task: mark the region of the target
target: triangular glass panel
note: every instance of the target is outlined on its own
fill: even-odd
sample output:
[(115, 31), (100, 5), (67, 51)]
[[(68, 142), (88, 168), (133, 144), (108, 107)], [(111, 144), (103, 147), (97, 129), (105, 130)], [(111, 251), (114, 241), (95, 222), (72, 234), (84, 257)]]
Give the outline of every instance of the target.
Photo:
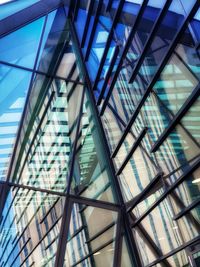
[(23, 27), (16, 31), (11, 33), (0, 39), (0, 61), (2, 61), (14, 64), (25, 67), (32, 68), (33, 68), (35, 61), (39, 44), (40, 39), (44, 22), (44, 17), (41, 18)]

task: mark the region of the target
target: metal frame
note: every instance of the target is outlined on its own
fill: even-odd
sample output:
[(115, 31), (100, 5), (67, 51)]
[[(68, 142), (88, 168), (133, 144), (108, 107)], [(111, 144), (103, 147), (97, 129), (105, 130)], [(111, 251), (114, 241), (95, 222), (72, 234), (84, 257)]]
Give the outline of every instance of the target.
[(111, 85), (109, 86), (109, 90), (107, 95), (104, 101), (103, 105), (101, 109), (100, 114), (102, 116), (104, 112), (110, 96), (111, 96), (111, 94), (120, 71), (125, 57), (131, 44), (133, 38), (137, 30), (137, 28), (140, 22), (145, 11), (146, 5), (147, 7), (148, 0), (144, 0), (139, 11), (137, 15), (133, 26), (132, 27), (125, 45), (124, 47), (118, 63), (115, 73), (112, 79)]
[[(117, 197), (118, 202), (119, 200), (119, 204), (121, 207), (122, 212), (123, 210), (123, 219), (125, 223), (124, 231), (126, 232), (129, 245), (133, 248), (130, 252), (135, 266), (142, 266), (138, 250), (137, 250), (133, 236), (131, 232), (131, 229), (128, 223), (128, 215), (125, 211), (125, 205), (120, 187), (119, 183), (116, 176), (115, 175), (115, 170), (114, 165), (108, 154), (109, 149), (106, 140), (105, 134), (103, 130), (103, 126), (100, 119), (98, 115), (98, 110), (96, 104), (95, 106), (95, 101), (94, 97), (92, 93), (92, 87), (86, 67), (84, 63), (82, 52), (80, 46), (75, 28), (74, 28), (73, 24), (71, 24), (71, 28), (73, 35), (74, 41), (76, 45), (77, 49), (77, 53), (78, 53), (81, 60), (83, 71), (85, 75), (85, 79), (86, 85), (89, 89), (88, 92), (93, 109), (93, 114), (99, 127), (99, 132), (102, 138), (102, 144), (104, 147), (105, 155), (110, 165), (113, 182), (116, 191)], [(115, 258), (113, 262), (116, 262)], [(118, 252), (121, 253), (121, 251)], [(116, 253), (115, 256), (117, 256)]]
[(88, 14), (86, 19), (86, 23), (85, 24), (83, 33), (81, 43), (81, 48), (83, 48), (84, 47), (87, 35), (90, 21), (91, 17), (92, 9), (93, 11), (94, 1), (92, 0), (88, 0), (90, 1), (89, 3)]
[(117, 25), (119, 18), (119, 17), (122, 12), (123, 7), (125, 2), (125, 0), (119, 0), (119, 3), (113, 19), (111, 28), (108, 35), (102, 57), (101, 58), (100, 62), (96, 76), (93, 86), (93, 90), (95, 90), (99, 81), (102, 70), (105, 63), (106, 58), (112, 41), (114, 33), (115, 28)]
[(121, 165), (119, 169), (117, 170), (116, 175), (120, 175), (125, 167), (126, 165), (129, 161), (135, 151), (141, 142), (147, 131), (147, 128), (144, 128), (139, 135), (137, 139), (131, 148), (130, 151), (125, 158)]
[(87, 47), (84, 60), (86, 61), (88, 60), (92, 45), (94, 37), (94, 36), (98, 22), (99, 18), (103, 3), (103, 0), (99, 0), (98, 3), (94, 18), (94, 22), (93, 23), (92, 28), (89, 39), (87, 46)]
[(172, 0), (169, 0), (165, 2), (164, 7), (161, 8), (160, 13), (157, 18), (155, 22), (154, 23), (153, 27), (145, 44), (142, 52), (138, 60), (137, 61), (136, 65), (135, 65), (129, 80), (129, 83), (132, 83), (137, 75), (142, 64), (151, 45), (154, 39), (162, 21), (168, 10), (172, 2)]
[[(167, 62), (170, 58), (178, 42), (186, 28), (188, 23), (193, 17), (197, 11), (199, 6), (199, 2), (197, 0), (191, 11), (188, 15), (186, 19), (185, 19), (176, 35), (173, 40), (168, 50), (158, 68), (146, 90), (142, 98), (138, 104), (137, 104), (136, 108), (129, 121), (114, 151), (112, 156), (114, 157), (117, 153), (120, 147), (133, 124), (140, 110), (143, 105), (156, 82), (165, 66)], [(104, 102), (104, 105), (100, 113), (102, 116), (102, 111), (104, 111), (107, 103), (111, 94), (111, 89), (110, 92), (107, 96)]]
[[(94, 21), (84, 59), (81, 48), (84, 47), (90, 21), (94, 6), (94, 1), (90, 0), (88, 13), (81, 42), (79, 42), (74, 25), (81, 2), (77, 0), (74, 5), (73, 0), (71, 0), (68, 14), (65, 16), (71, 19), (70, 26), (76, 55), (80, 62), (81, 68), (84, 78), (84, 82), (80, 82), (77, 77), (75, 81), (70, 79), (73, 72), (73, 66), (68, 77), (64, 79), (55, 75), (56, 65), (52, 74), (44, 73), (36, 69), (37, 62), (47, 19), (46, 17), (33, 70), (28, 68), (5, 62), (0, 61), (1, 64), (31, 72), (32, 76), (30, 84), (31, 89), (34, 75), (39, 74), (51, 79), (57, 78), (74, 83), (74, 87), (78, 84), (85, 85), (81, 98), (80, 112), (77, 120), (75, 138), (70, 156), (70, 170), (66, 179), (68, 183), (66, 190), (61, 192), (28, 185), (20, 184), (20, 179), (16, 182), (11, 181), (12, 164), (16, 155), (16, 149), (20, 135), (19, 131), (6, 182), (0, 180), (0, 212), (1, 216), (0, 223), (2, 229), (19, 189), (28, 190), (34, 192), (29, 201), (30, 201), (35, 192), (41, 192), (47, 195), (52, 195), (57, 196), (55, 202), (46, 213), (39, 223), (43, 223), (62, 196), (65, 198), (63, 214), (59, 216), (52, 226), (39, 241), (33, 249), (23, 260), (20, 266), (22, 266), (28, 258), (56, 224), (61, 220), (61, 224), (60, 235), (54, 238), (49, 246), (58, 239), (58, 243), (55, 266), (59, 267), (63, 265), (68, 237), (72, 209), (74, 204), (78, 204), (82, 207), (78, 212), (83, 213), (86, 208), (90, 206), (116, 212), (118, 216), (116, 224), (116, 237), (110, 240), (93, 251), (89, 251), (87, 255), (73, 265), (75, 266), (105, 247), (115, 241), (115, 248), (113, 260), (113, 267), (121, 267), (122, 245), (123, 238), (126, 238), (130, 254), (134, 266), (142, 266), (136, 240), (132, 230), (133, 227), (137, 227), (142, 234), (153, 253), (158, 259), (147, 266), (149, 267), (161, 262), (166, 266), (170, 266), (167, 258), (199, 241), (200, 237), (195, 238), (165, 255), (160, 250), (140, 223), (147, 215), (165, 199), (170, 195), (174, 197), (175, 201), (181, 205), (182, 209), (179, 213), (174, 215), (173, 220), (178, 220), (184, 216), (188, 218), (193, 218), (191, 211), (200, 204), (200, 198), (196, 199), (189, 205), (185, 207), (174, 191), (190, 175), (200, 166), (200, 159), (198, 156), (177, 180), (173, 184), (169, 185), (165, 180), (166, 176), (160, 170), (140, 194), (129, 202), (125, 203), (118, 178), (131, 158), (133, 154), (138, 147), (142, 147), (145, 152), (148, 153), (142, 146), (142, 139), (149, 130), (145, 127), (140, 133), (118, 170), (116, 171), (113, 161), (131, 128), (141, 108), (155, 84), (187, 26), (199, 7), (199, 3), (197, 0), (191, 11), (185, 19), (176, 35), (172, 41), (166, 54), (152, 80), (149, 84), (144, 95), (138, 104), (127, 125), (123, 121), (118, 114), (114, 114), (122, 123), (125, 129), (113, 153), (110, 155), (108, 145), (100, 116), (102, 116), (106, 107), (110, 105), (108, 102), (125, 58), (134, 36), (147, 6), (149, 0), (144, 0), (137, 15), (126, 43), (122, 51), (106, 97), (99, 112), (98, 107), (104, 98), (107, 85), (120, 52), (120, 47), (117, 45), (114, 53), (98, 99), (96, 104), (93, 94), (99, 80), (114, 33), (114, 30), (119, 20), (125, 0), (121, 0), (116, 10), (115, 14), (94, 84), (92, 84), (87, 71), (86, 65), (91, 49), (97, 25), (103, 4), (103, 0), (99, 0), (94, 17)], [(90, 199), (79, 195), (88, 187), (84, 188), (75, 195), (70, 192), (71, 183), (72, 183), (76, 154), (79, 149), (78, 144), (80, 134), (83, 106), (86, 89), (93, 109), (94, 120), (97, 125), (105, 156), (108, 163), (111, 182), (115, 190), (116, 196), (116, 204), (96, 199)], [(43, 0), (1, 21), (0, 24), (5, 23), (5, 27), (0, 30), (0, 36), (7, 34), (30, 22), (35, 19), (47, 14), (51, 11), (65, 5), (69, 1), (61, 0), (52, 0), (47, 3)], [(162, 134), (152, 148), (150, 152), (155, 152), (168, 136), (193, 104), (200, 94), (200, 87), (198, 85)], [(136, 76), (147, 54), (148, 50), (169, 7), (172, 1), (168, 0), (165, 4), (155, 22), (141, 54), (133, 70), (130, 80), (131, 83)], [(132, 212), (132, 211), (151, 191), (160, 185), (164, 185), (165, 189), (163, 194), (137, 219)], [(33, 143), (45, 116), (52, 99), (57, 92), (52, 92), (49, 101), (34, 135), (22, 167), (20, 175), (21, 175)], [(2, 216), (2, 212), (7, 195), (11, 188), (18, 188), (11, 204), (4, 219)], [(115, 221), (99, 231), (91, 237), (87, 239), (86, 243), (88, 244), (115, 225)], [(14, 240), (16, 246), (22, 236), (37, 213), (40, 207), (39, 206), (19, 237)], [(73, 237), (77, 236), (81, 231), (85, 231), (87, 225), (83, 225), (78, 230), (74, 232)], [(110, 12), (112, 1), (109, 0), (106, 7), (106, 12)], [(196, 229), (200, 230), (200, 224), (196, 219), (194, 223)], [(57, 59), (58, 64), (64, 51), (64, 46)], [(20, 125), (21, 127), (25, 119), (25, 111), (24, 111)], [(30, 240), (28, 238), (18, 254), (19, 254)], [(7, 263), (11, 255), (10, 252), (4, 264)], [(5, 245), (4, 252), (9, 243), (9, 239)], [(18, 255), (12, 261), (13, 265)], [(14, 224), (14, 217), (10, 225)], [(68, 97), (65, 93), (62, 97)], [(33, 14), (29, 14), (30, 9)], [(199, 43), (195, 48), (198, 49)], [(23, 19), (19, 18), (24, 15)], [(28, 105), (28, 99), (26, 105)]]
[(117, 57), (119, 53), (119, 46), (117, 45), (114, 52), (110, 65), (106, 74), (106, 76), (102, 86), (100, 94), (98, 98), (97, 105), (101, 105), (100, 104), (103, 98), (108, 82), (113, 70), (115, 63), (117, 59)]
[(0, 38), (9, 33), (16, 30), (21, 27), (28, 23), (29, 23), (34, 20), (46, 15), (52, 11), (66, 4), (66, 0), (53, 0), (46, 2), (46, 0), (41, 0), (36, 3), (28, 7), (23, 9), (20, 11), (9, 16), (4, 19), (0, 20)]
[(149, 213), (163, 201), (166, 197), (167, 196), (175, 189), (176, 189), (178, 185), (179, 185), (200, 166), (200, 158), (197, 160), (190, 166), (188, 168), (183, 175), (178, 178), (171, 186), (167, 188), (163, 194), (151, 205), (152, 206), (132, 224), (132, 227), (138, 225)]
[(194, 89), (192, 93), (187, 99), (178, 112), (170, 123), (169, 125), (164, 131), (154, 145), (152, 146), (151, 151), (152, 152), (156, 152), (161, 145), (168, 136), (173, 129), (175, 129), (176, 126), (187, 112), (190, 108), (195, 102), (200, 95), (200, 87), (199, 83), (195, 89)]

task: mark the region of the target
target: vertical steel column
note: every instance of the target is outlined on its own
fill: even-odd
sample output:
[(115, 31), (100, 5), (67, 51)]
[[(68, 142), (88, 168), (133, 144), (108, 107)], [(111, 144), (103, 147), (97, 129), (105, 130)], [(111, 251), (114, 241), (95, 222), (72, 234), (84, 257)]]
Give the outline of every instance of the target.
[(70, 199), (70, 190), (73, 177), (74, 166), (76, 153), (79, 136), (80, 127), (82, 115), (84, 99), (85, 92), (85, 88), (83, 88), (81, 99), (80, 108), (80, 112), (78, 118), (77, 126), (72, 154), (70, 164), (68, 179), (66, 178), (68, 182), (67, 189), (67, 195), (65, 200), (63, 216), (62, 217), (61, 227), (60, 232), (58, 245), (57, 250), (55, 263), (55, 267), (59, 267), (63, 266), (66, 248), (68, 232), (70, 223), (71, 214), (73, 202)]
[[(110, 168), (111, 177), (115, 191), (118, 203), (120, 204), (124, 223), (125, 227), (123, 229), (126, 235), (128, 243), (130, 250), (132, 260), (134, 265), (132, 266), (138, 266), (136, 267), (142, 266), (140, 259), (139, 253), (137, 249), (135, 241), (132, 233), (131, 228), (129, 221), (128, 216), (126, 212), (125, 205), (120, 187), (117, 176), (115, 174), (115, 170), (114, 165), (110, 157), (109, 153), (109, 149), (105, 134), (104, 132), (102, 123), (100, 118), (98, 115), (98, 111), (93, 94), (91, 81), (90, 81), (86, 66), (84, 63), (83, 56), (78, 38), (76, 32), (74, 25), (70, 22), (71, 29), (72, 39), (75, 45), (76, 50), (81, 62), (80, 62), (84, 76), (85, 76), (85, 81), (88, 88), (88, 93), (89, 97), (93, 110), (93, 114), (95, 118), (96, 125), (98, 126), (99, 134), (102, 140), (101, 146), (102, 146), (105, 152), (105, 156)], [(118, 251), (118, 253), (122, 254), (121, 247), (123, 246), (119, 246), (120, 251)], [(114, 259), (114, 262), (116, 262), (116, 259)]]

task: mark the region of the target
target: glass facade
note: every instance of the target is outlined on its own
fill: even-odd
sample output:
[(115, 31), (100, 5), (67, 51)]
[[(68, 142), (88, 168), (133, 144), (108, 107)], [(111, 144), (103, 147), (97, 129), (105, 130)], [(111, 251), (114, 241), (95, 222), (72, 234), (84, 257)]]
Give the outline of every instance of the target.
[(200, 2), (196, 0), (62, 0), (12, 0), (0, 2), (0, 267), (63, 267), (140, 267), (200, 267)]

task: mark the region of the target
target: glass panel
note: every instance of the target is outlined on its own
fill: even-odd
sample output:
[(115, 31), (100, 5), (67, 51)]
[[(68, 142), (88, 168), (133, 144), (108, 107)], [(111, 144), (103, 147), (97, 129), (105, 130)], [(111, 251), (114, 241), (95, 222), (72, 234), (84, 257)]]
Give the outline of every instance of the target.
[(38, 48), (43, 27), (44, 23), (44, 17), (41, 18), (15, 31), (0, 39), (0, 60), (21, 66), (27, 67), (33, 69), (35, 62), (36, 57)]
[[(79, 72), (75, 58), (71, 41), (71, 37), (68, 24), (66, 24), (66, 18), (64, 8), (60, 8), (48, 14), (46, 25), (43, 37), (41, 47), (37, 64), (37, 68), (41, 71), (50, 75), (56, 75), (65, 79), (70, 79), (78, 81), (79, 79)], [(55, 69), (56, 64), (55, 64), (62, 55), (57, 72)], [(61, 50), (65, 52), (61, 54)]]
[[(173, 211), (169, 200), (166, 199), (162, 202), (155, 208), (143, 219), (141, 223), (141, 227), (145, 229), (145, 230), (156, 245), (160, 249), (163, 254), (166, 254), (186, 242), (198, 236), (198, 229), (193, 225), (191, 223), (190, 219), (186, 217), (179, 219), (176, 223), (173, 219)], [(142, 242), (137, 241), (141, 251), (144, 244)]]
[(167, 174), (183, 165), (187, 166), (189, 161), (196, 157), (199, 153), (199, 147), (195, 144), (191, 138), (183, 128), (182, 128), (179, 124), (171, 133), (155, 153), (158, 161), (161, 167), (165, 174)]
[(0, 65), (0, 179), (5, 180), (10, 159), (17, 133), (27, 94), (31, 77), (31, 73), (16, 68), (12, 68)]
[(200, 144), (200, 116), (199, 118), (200, 110), (200, 97), (199, 97), (183, 118), (181, 121), (181, 122), (189, 132), (196, 141)]
[[(132, 211), (134, 214), (136, 218), (138, 218), (148, 210), (159, 198), (164, 192), (164, 187), (162, 186), (162, 182), (160, 181), (156, 186), (156, 188), (152, 189), (148, 194), (148, 195), (143, 198), (145, 199), (141, 201)], [(160, 189), (157, 189), (158, 188)]]
[(81, 42), (83, 33), (84, 30), (87, 17), (88, 16), (90, 16), (90, 14), (88, 14), (88, 12), (90, 1), (88, 0), (84, 2), (83, 1), (79, 4), (76, 5), (80, 5), (79, 6), (76, 19), (75, 20), (75, 24), (76, 30), (78, 34), (79, 39)]
[(113, 187), (111, 178), (109, 172), (109, 168), (104, 156), (104, 153), (101, 146), (100, 147), (101, 142), (100, 137), (98, 133), (98, 128), (96, 124), (95, 125), (95, 120), (88, 95), (86, 93), (83, 109), (83, 113), (80, 128), (79, 138), (76, 155), (76, 163), (74, 169), (74, 178), (72, 188), (72, 192), (75, 194), (81, 195), (85, 197), (102, 200), (110, 202), (114, 202), (115, 200), (113, 193)]
[(36, 120), (31, 132), (27, 146), (28, 154), (28, 161), (26, 158), (25, 166), (21, 165), (23, 169), (18, 171), (17, 178), (20, 182), (20, 183), (32, 185), (42, 188), (51, 189), (57, 191), (61, 191), (65, 190), (66, 186), (69, 162), (69, 157), (73, 146), (77, 124), (77, 118), (80, 111), (81, 98), (83, 93), (83, 85), (76, 84), (70, 89), (64, 81), (56, 79), (52, 82), (49, 89), (49, 93), (44, 101), (46, 105), (42, 107), (37, 117), (42, 123), (38, 125)]
[(0, 7), (1, 10), (0, 15), (0, 19), (3, 19), (29, 6), (40, 1), (41, 0), (22, 0), (18, 1), (6, 0), (1, 0), (0, 3), (0, 5), (2, 4), (1, 3), (6, 3), (6, 4), (1, 6)]
[(161, 75), (160, 80), (159, 79), (154, 87), (154, 91), (155, 90), (165, 106), (175, 114), (176, 114), (192, 91), (197, 85), (198, 81), (176, 55), (173, 55), (170, 60), (167, 64)]
[(117, 218), (117, 213), (107, 210), (99, 208), (95, 208), (90, 206), (86, 206), (75, 204), (73, 206), (71, 217), (69, 234), (68, 235), (68, 239), (65, 256), (65, 266), (79, 266), (78, 264), (84, 263), (85, 257), (90, 262), (88, 266), (93, 266), (94, 263), (96, 267), (97, 266), (103, 266), (100, 264), (104, 264), (106, 266), (112, 266), (113, 257), (113, 253), (114, 243), (113, 238), (115, 238), (115, 225)]
[(106, 42), (108, 37), (108, 33), (100, 23), (98, 23), (96, 29), (93, 41), (92, 46), (88, 60), (87, 64), (88, 72), (92, 81), (95, 79), (101, 59), (102, 58)]
[[(200, 186), (200, 168), (199, 168), (195, 171), (182, 182), (180, 186), (177, 187), (177, 189), (175, 189), (176, 194), (179, 196), (183, 203), (187, 206), (191, 204), (191, 203), (199, 198)], [(169, 177), (167, 180), (168, 184), (172, 184), (174, 182), (173, 179), (174, 178)], [(181, 208), (179, 208), (178, 212), (181, 211)]]
[(113, 111), (108, 107), (107, 107), (102, 118), (102, 120), (105, 132), (110, 149), (110, 151), (113, 151), (117, 144), (117, 142), (122, 134), (124, 127), (121, 122), (121, 121), (117, 119), (117, 117)]
[(132, 263), (128, 248), (126, 239), (125, 238), (124, 236), (123, 238), (122, 244), (121, 259), (121, 267), (129, 266), (133, 266), (133, 263)]
[(60, 220), (63, 210), (63, 199), (57, 196), (25, 189), (12, 188), (6, 201), (6, 205), (3, 211), (3, 219), (1, 222), (1, 227), (2, 233), (0, 255), (0, 264), (6, 266), (19, 266), (25, 264), (29, 266), (34, 262), (36, 266), (47, 266), (46, 264), (53, 267), (53, 260), (52, 256), (56, 253), (58, 239), (60, 228)]
[(144, 233), (144, 231), (141, 231), (140, 228), (135, 227), (133, 232), (137, 241), (138, 246), (141, 259), (144, 265), (145, 266), (154, 261), (157, 259), (157, 255), (155, 251), (149, 242), (147, 241), (147, 237)]
[[(149, 157), (142, 148), (143, 147), (138, 147), (133, 154), (131, 158), (126, 165), (122, 172), (119, 176), (119, 179), (123, 195), (124, 195), (124, 201), (128, 201), (135, 197), (144, 190), (144, 189), (150, 182), (155, 176), (157, 173), (157, 171), (155, 167), (151, 162), (150, 158)], [(120, 159), (125, 157), (123, 156), (127, 154), (125, 144), (123, 145), (122, 145), (117, 155), (114, 160), (115, 160), (116, 165), (119, 166), (122, 164), (123, 160)]]

